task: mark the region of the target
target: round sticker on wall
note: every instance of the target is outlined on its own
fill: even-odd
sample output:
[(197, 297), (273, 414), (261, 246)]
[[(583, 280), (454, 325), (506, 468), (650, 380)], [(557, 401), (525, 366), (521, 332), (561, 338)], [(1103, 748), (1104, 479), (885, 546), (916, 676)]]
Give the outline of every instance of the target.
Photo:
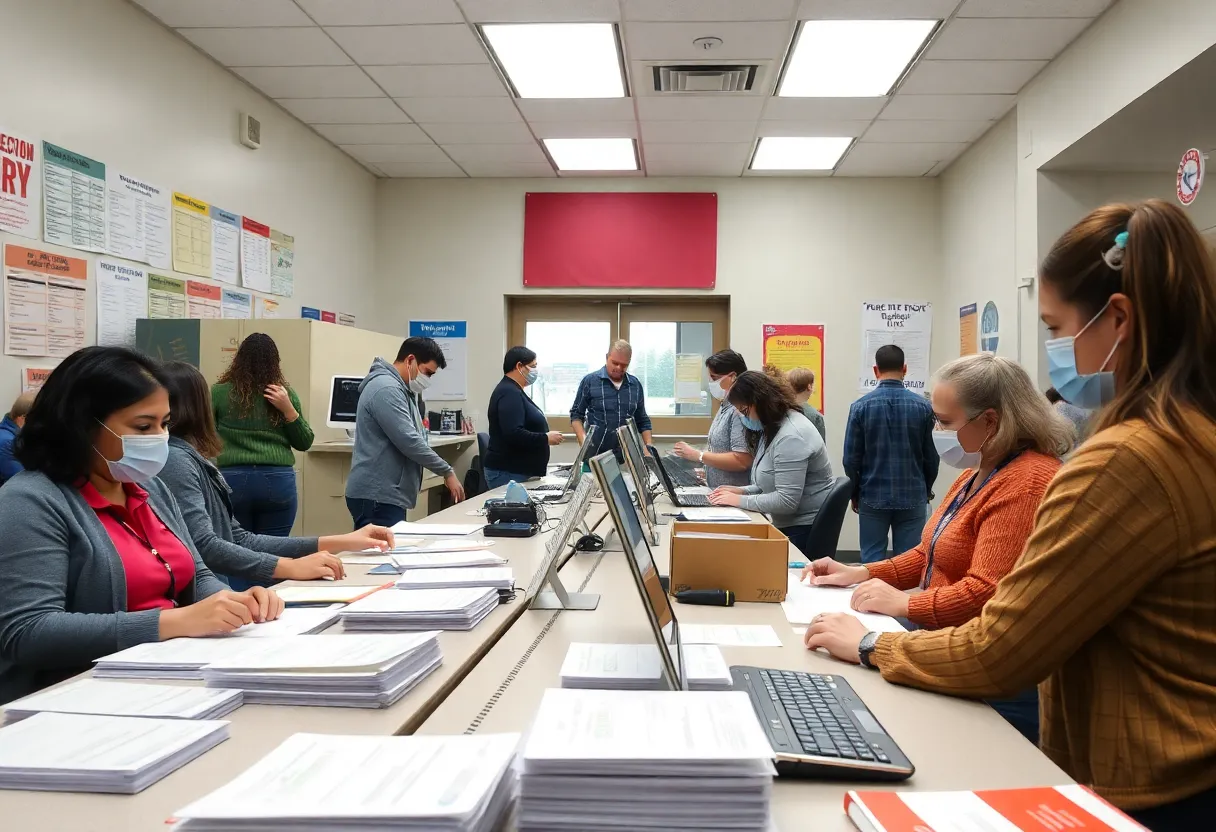
[(1194, 202), (1202, 186), (1204, 174), (1205, 162), (1203, 154), (1197, 149), (1191, 147), (1183, 156), (1178, 167), (1176, 193), (1181, 205), (1188, 206)]
[(981, 318), (981, 349), (986, 352), (996, 353), (999, 341), (999, 315), (997, 305), (992, 301), (988, 301), (985, 306)]

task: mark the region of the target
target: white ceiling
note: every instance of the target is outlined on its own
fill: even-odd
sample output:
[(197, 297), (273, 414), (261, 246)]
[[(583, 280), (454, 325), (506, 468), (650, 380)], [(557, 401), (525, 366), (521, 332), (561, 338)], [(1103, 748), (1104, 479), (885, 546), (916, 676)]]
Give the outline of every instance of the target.
[[(544, 138), (636, 137), (644, 171), (617, 176), (741, 176), (746, 170), (757, 139), (764, 136), (847, 135), (858, 139), (833, 174), (840, 176), (932, 176), (940, 172), (1014, 105), (1016, 92), (1112, 4), (1113, 0), (132, 0), (289, 111), (377, 175), (389, 177), (557, 176), (539, 141)], [(800, 19), (931, 18), (947, 21), (892, 97), (815, 99), (775, 98), (777, 76)], [(619, 24), (632, 97), (619, 99), (530, 100), (513, 98), (477, 35), (476, 24), (497, 22), (611, 22)], [(762, 63), (763, 72), (753, 93), (724, 95), (655, 95), (643, 62), (697, 60)], [(721, 38), (722, 46), (704, 53), (691, 42), (702, 35)]]

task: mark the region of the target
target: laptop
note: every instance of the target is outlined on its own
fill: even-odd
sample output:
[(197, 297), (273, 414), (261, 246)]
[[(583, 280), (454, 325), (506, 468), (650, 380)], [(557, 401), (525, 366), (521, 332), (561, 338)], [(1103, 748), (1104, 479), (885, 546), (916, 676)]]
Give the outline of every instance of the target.
[(549, 504), (561, 504), (569, 501), (574, 493), (582, 474), (583, 461), (590, 448), (594, 445), (599, 426), (592, 425), (587, 430), (583, 441), (569, 471), (566, 482), (562, 484), (540, 484), (533, 487), (525, 485), (531, 498), (535, 502)]
[(680, 507), (707, 507), (712, 505), (706, 494), (698, 494), (680, 493), (677, 486), (673, 480), (671, 474), (667, 469), (667, 463), (660, 457), (656, 461), (661, 480), (672, 503)]
[(652, 542), (657, 544), (658, 536), (659, 515), (654, 500), (650, 471), (645, 462), (649, 457), (643, 453), (638, 435), (627, 425), (618, 428), (617, 436), (623, 451), (623, 456), (633, 481), (641, 516), (650, 532)]
[[(747, 692), (773, 748), (779, 777), (879, 781), (904, 781), (915, 772), (912, 764), (850, 685), (840, 676), (746, 666), (732, 666), (733, 689)], [(653, 557), (614, 455), (606, 452), (589, 462), (600, 486), (615, 527), (630, 555), (627, 559), (663, 662), (665, 679), (672, 690), (687, 690), (678, 622), (668, 595), (663, 589)]]

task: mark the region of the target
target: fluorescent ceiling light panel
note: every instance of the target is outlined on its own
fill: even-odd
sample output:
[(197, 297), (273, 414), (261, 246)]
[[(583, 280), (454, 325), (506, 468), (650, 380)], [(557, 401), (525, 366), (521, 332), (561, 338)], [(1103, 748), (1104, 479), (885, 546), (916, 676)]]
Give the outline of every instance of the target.
[(751, 165), (751, 170), (832, 170), (853, 141), (851, 137), (764, 137), (760, 140)]
[(937, 24), (937, 20), (806, 20), (802, 24), (778, 92), (782, 97), (871, 97), (886, 96), (920, 51)]
[(558, 24), (485, 24), (480, 29), (520, 98), (618, 98), (626, 96), (615, 25), (606, 23)]
[(545, 146), (560, 171), (638, 171), (637, 156), (634, 145), (634, 140), (629, 138), (575, 138), (555, 139), (544, 139)]

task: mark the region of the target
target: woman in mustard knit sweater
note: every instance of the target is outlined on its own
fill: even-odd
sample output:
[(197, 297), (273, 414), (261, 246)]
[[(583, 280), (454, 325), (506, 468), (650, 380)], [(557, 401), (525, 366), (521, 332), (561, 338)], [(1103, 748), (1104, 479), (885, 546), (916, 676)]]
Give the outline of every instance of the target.
[(306, 451), (311, 447), (315, 435), (302, 414), (299, 398), (283, 378), (277, 346), (269, 335), (253, 332), (242, 341), (231, 365), (211, 390), (216, 425), (224, 446), (216, 462), (232, 490), (232, 510), (240, 525), (256, 535), (289, 536), (298, 510), (293, 450)]

